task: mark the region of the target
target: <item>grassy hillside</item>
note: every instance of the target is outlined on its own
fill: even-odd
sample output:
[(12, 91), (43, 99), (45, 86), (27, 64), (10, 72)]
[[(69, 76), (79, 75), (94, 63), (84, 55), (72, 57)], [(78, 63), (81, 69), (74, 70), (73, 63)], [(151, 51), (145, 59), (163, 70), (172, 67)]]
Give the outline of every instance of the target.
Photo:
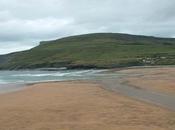
[(129, 66), (144, 65), (175, 65), (175, 39), (167, 38), (161, 38), (142, 36), (131, 35), (114, 33), (100, 33), (96, 34), (89, 34), (69, 37), (51, 41), (45, 41), (40, 43), (40, 45), (30, 50), (21, 52), (14, 53), (7, 55), (0, 56), (0, 69), (24, 69), (28, 68), (33, 69), (33, 68), (54, 67), (82, 68), (108, 68)]

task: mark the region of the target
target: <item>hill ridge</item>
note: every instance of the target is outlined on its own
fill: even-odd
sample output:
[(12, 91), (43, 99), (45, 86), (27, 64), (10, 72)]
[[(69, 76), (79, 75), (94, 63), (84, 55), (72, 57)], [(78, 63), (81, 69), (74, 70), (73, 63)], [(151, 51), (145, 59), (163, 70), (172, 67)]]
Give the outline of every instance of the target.
[(150, 36), (138, 35), (134, 35), (119, 33), (93, 33), (91, 34), (85, 34), (66, 37), (60, 38), (55, 40), (47, 41), (41, 41), (39, 45), (31, 49), (26, 51), (18, 52), (0, 56), (0, 69), (31, 69), (49, 67), (57, 67), (80, 68), (109, 68), (130, 66), (145, 65), (175, 65), (175, 38), (162, 38)]

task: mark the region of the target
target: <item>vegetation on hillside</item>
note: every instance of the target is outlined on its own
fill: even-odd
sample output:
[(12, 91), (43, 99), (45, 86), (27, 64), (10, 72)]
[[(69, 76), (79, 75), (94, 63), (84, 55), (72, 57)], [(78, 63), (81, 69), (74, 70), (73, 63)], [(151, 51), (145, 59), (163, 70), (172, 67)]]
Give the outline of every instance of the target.
[(26, 69), (58, 67), (79, 68), (106, 68), (123, 67), (130, 66), (153, 65), (175, 65), (175, 39), (171, 38), (160, 38), (144, 36), (140, 36), (124, 34), (112, 33), (99, 33), (95, 34), (90, 34), (75, 36), (68, 37), (56, 40), (50, 41), (45, 41), (40, 43), (40, 45), (32, 49), (25, 51), (0, 56), (0, 69)]

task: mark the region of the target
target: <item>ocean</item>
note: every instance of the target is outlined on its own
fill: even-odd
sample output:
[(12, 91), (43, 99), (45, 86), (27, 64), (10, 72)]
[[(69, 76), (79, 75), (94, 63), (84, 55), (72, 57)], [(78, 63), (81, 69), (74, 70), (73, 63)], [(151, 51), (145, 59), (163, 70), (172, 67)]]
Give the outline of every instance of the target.
[(105, 74), (101, 72), (105, 72), (107, 70), (97, 70), (93, 69), (87, 70), (68, 70), (64, 69), (66, 70), (50, 71), (35, 70), (11, 71), (0, 71), (0, 93), (15, 91), (27, 86), (26, 84), (43, 82), (58, 81), (79, 80), (85, 80), (92, 79), (100, 77), (104, 75)]

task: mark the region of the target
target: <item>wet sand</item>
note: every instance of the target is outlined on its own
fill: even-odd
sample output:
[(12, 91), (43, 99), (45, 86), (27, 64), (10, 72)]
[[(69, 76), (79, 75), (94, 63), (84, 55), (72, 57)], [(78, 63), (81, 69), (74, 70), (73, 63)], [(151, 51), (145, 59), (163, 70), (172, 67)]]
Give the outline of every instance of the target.
[(0, 130), (175, 130), (175, 112), (164, 109), (159, 107), (137, 101), (121, 95), (118, 93), (108, 91), (103, 89), (100, 85), (88, 82), (81, 82), (76, 81), (72, 82), (63, 82), (47, 83), (35, 84), (30, 87), (20, 91), (7, 94), (0, 95)]
[(151, 90), (152, 91), (158, 91), (163, 93), (170, 94), (174, 95), (175, 93), (175, 67), (161, 67), (157, 68), (145, 68), (139, 69), (141, 68), (131, 69), (120, 71), (121, 73), (131, 75), (127, 78), (124, 77), (125, 82), (127, 82), (127, 84), (132, 86), (134, 87)]

